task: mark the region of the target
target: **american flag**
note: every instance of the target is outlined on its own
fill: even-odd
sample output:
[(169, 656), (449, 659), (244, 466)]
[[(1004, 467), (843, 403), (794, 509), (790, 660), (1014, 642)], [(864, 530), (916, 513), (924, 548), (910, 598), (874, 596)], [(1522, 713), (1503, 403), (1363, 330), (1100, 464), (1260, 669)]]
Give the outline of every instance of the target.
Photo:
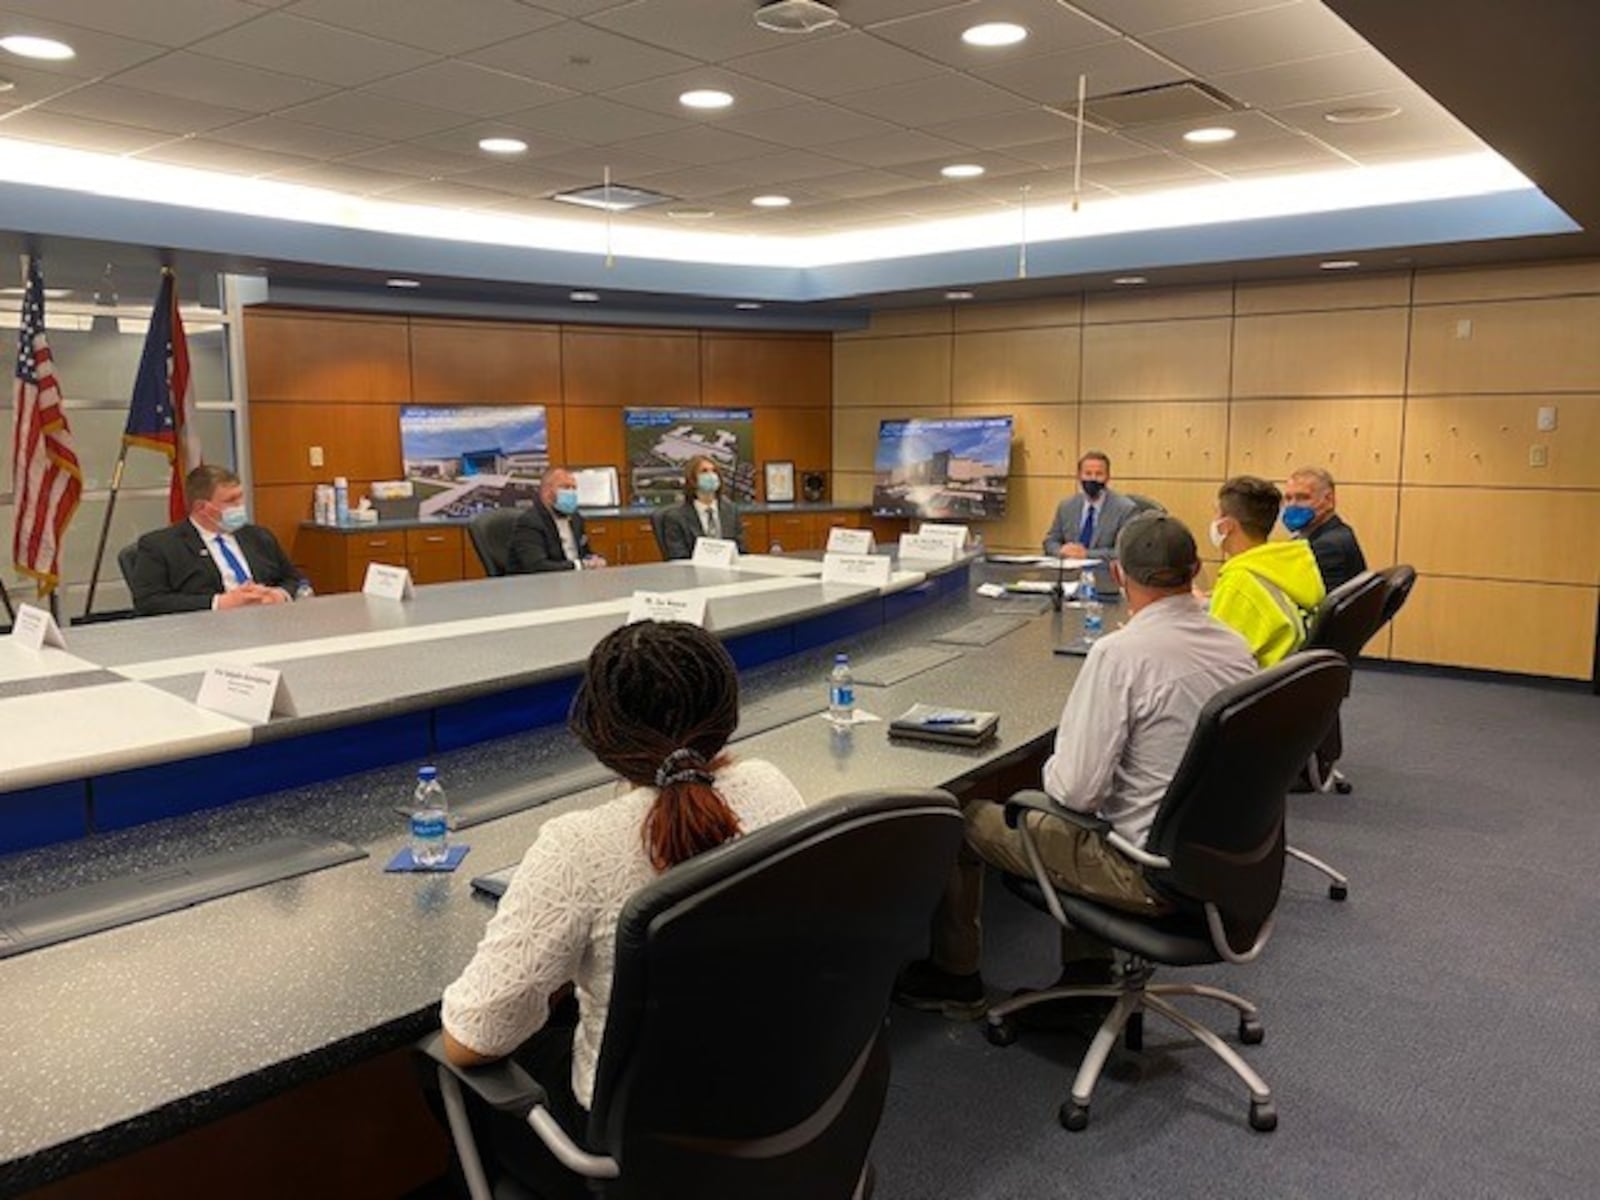
[(72, 442), (45, 330), (43, 277), (37, 260), (29, 260), (16, 364), (15, 418), (13, 436), (14, 500), (13, 560), (18, 571), (35, 579), (40, 597), (51, 594), (59, 583), (60, 548), (63, 534), (78, 505), (82, 490), (82, 473)]
[(172, 272), (166, 269), (149, 326), (134, 387), (131, 406), (123, 440), (127, 445), (140, 446), (164, 452), (172, 466), (169, 487), (169, 519), (174, 522), (184, 519), (187, 509), (182, 487), (185, 474), (203, 461), (191, 394), (189, 357)]

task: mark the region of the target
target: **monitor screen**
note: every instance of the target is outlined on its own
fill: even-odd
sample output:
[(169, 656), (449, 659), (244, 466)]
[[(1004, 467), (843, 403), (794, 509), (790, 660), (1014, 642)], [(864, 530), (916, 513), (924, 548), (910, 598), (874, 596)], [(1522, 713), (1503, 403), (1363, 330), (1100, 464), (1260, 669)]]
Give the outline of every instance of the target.
[(476, 405), (472, 406), (405, 406), (400, 413), (401, 442), (405, 473), (420, 501), (419, 512), (423, 517), (466, 517), (487, 509), (530, 504), (537, 493), (539, 480), (549, 465), (547, 413), (543, 405)]
[(873, 509), (876, 515), (958, 520), (993, 520), (1005, 516), (1013, 423), (1012, 416), (887, 420), (881, 421), (874, 463)]

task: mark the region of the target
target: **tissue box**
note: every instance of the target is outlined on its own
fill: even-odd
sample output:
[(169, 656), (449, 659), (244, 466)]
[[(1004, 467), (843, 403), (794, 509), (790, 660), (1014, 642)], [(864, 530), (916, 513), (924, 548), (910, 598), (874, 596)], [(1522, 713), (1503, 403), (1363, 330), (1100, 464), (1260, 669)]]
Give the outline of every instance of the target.
[(371, 498), (371, 503), (380, 520), (413, 520), (418, 518), (420, 501), (418, 497), (413, 496), (404, 498), (390, 499)]

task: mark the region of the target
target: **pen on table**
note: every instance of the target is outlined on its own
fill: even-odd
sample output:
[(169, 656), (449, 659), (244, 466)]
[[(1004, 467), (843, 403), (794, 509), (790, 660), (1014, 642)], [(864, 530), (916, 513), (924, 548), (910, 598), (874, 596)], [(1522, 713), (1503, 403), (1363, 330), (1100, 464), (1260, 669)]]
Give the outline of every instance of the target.
[(921, 723), (925, 725), (949, 725), (970, 723), (974, 720), (971, 713), (951, 713), (949, 714), (936, 714), (923, 718)]

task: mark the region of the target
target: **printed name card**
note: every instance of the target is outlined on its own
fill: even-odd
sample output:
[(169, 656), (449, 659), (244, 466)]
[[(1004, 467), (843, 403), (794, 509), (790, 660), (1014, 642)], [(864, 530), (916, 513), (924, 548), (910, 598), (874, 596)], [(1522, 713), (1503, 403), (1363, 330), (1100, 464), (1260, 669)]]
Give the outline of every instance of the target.
[(858, 555), (870, 555), (876, 550), (872, 530), (835, 527), (830, 530), (825, 552)]
[(373, 562), (368, 566), (363, 585), (364, 594), (384, 599), (400, 601), (411, 600), (415, 594), (411, 574), (407, 568)]
[(942, 563), (954, 563), (959, 547), (951, 540), (945, 536), (920, 534), (902, 534), (899, 540), (899, 556), (902, 561), (913, 560)]
[(680, 621), (706, 627), (706, 617), (707, 600), (706, 595), (692, 592), (674, 593), (661, 593), (642, 591), (635, 591), (632, 595), (627, 622), (631, 623), (648, 620), (659, 622)]
[(286, 685), (278, 669), (244, 664), (226, 664), (212, 667), (204, 676), (196, 703), (199, 707), (224, 714), (254, 724), (265, 724), (273, 714), (292, 716), (297, 715)]
[(967, 525), (946, 523), (924, 522), (919, 525), (918, 536), (943, 538), (952, 543), (957, 556), (963, 552), (970, 539), (970, 530)]
[(23, 603), (17, 609), (11, 635), (15, 643), (33, 651), (39, 651), (46, 645), (64, 649), (66, 645), (64, 637), (52, 614), (46, 609)]
[(693, 566), (702, 567), (731, 568), (735, 565), (738, 555), (737, 543), (731, 540), (706, 537), (702, 536), (697, 539), (691, 561)]
[(881, 588), (886, 587), (890, 577), (891, 561), (887, 556), (865, 554), (825, 553), (822, 582)]

